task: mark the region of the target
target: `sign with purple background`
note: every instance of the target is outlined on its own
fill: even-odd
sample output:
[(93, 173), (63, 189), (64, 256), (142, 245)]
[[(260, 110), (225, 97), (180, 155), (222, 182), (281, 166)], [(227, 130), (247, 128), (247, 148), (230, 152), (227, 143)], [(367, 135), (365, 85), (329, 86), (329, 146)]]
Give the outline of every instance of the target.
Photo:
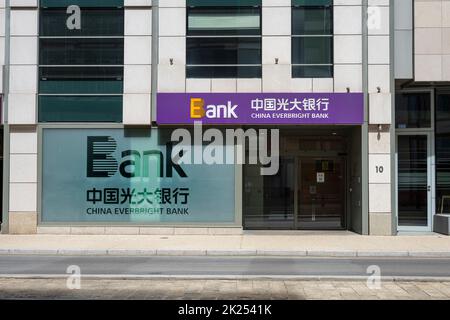
[(196, 121), (200, 121), (206, 124), (252, 124), (271, 125), (284, 124), (289, 125), (302, 124), (306, 125), (317, 124), (349, 124), (358, 125), (363, 123), (364, 119), (363, 94), (359, 93), (157, 93), (157, 123), (162, 125), (167, 124), (192, 124)]

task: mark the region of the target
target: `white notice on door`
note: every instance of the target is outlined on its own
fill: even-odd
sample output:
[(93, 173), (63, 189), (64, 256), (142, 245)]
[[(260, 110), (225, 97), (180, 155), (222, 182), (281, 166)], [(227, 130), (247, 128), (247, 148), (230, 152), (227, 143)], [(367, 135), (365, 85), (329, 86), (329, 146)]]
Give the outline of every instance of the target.
[(325, 183), (325, 173), (323, 172), (318, 172), (317, 175), (317, 183)]

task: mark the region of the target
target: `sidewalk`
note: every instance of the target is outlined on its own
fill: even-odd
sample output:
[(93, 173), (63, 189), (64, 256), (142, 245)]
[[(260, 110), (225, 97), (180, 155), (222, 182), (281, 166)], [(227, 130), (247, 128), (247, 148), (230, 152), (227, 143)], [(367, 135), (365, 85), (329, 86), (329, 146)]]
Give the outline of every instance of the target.
[(283, 256), (345, 257), (408, 257), (450, 257), (450, 237), (441, 235), (401, 236), (384, 237), (374, 236), (362, 236), (346, 232), (341, 234), (255, 234), (220, 236), (200, 235), (173, 235), (169, 236), (151, 235), (0, 235), (0, 254), (83, 255), (176, 255), (201, 256), (210, 255)]
[(5, 279), (0, 279), (0, 299), (59, 299), (116, 300), (120, 299), (133, 300), (137, 299), (141, 300), (181, 299), (185, 300), (244, 299), (268, 300), (272, 299), (283, 300), (409, 300), (450, 300), (450, 282), (396, 281), (381, 281), (381, 287), (376, 289), (368, 287), (366, 281), (299, 280), (199, 280), (180, 280), (176, 279), (166, 280), (147, 279), (129, 280), (107, 279), (98, 280), (88, 279), (82, 279), (80, 290), (68, 290), (65, 279)]

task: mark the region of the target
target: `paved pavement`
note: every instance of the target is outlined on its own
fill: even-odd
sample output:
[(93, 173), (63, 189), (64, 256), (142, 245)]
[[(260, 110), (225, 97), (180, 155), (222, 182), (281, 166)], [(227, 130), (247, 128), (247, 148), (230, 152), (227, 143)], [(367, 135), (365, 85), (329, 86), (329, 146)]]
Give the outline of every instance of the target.
[(218, 278), (222, 279), (239, 278), (288, 278), (292, 279), (307, 278), (360, 278), (365, 279), (376, 270), (383, 279), (445, 279), (450, 281), (450, 258), (412, 258), (408, 257), (396, 258), (322, 258), (300, 257), (192, 257), (130, 256), (36, 256), (6, 255), (0, 257), (0, 277), (13, 276), (42, 277), (67, 277), (67, 270), (69, 266), (77, 266), (83, 277), (121, 278), (171, 278), (175, 277), (196, 278)]
[(272, 233), (233, 235), (172, 235), (168, 236), (162, 235), (21, 235), (0, 235), (0, 254), (38, 254), (81, 255), (161, 255), (215, 256), (219, 255), (272, 256), (323, 256), (334, 257), (338, 256), (351, 257), (403, 256), (420, 257), (426, 256), (433, 257), (450, 257), (450, 237), (442, 235), (375, 236), (361, 236), (349, 232), (335, 233), (313, 233)]
[(272, 299), (293, 300), (316, 299), (359, 300), (390, 299), (429, 299), (450, 300), (450, 282), (382, 282), (380, 289), (372, 289), (363, 281), (306, 281), (284, 280), (269, 281), (259, 280), (121, 280), (97, 280), (81, 279), (81, 290), (68, 290), (65, 279), (56, 279), (52, 280), (44, 279), (0, 279), (0, 299), (134, 299), (145, 300), (174, 299), (256, 299), (268, 300)]

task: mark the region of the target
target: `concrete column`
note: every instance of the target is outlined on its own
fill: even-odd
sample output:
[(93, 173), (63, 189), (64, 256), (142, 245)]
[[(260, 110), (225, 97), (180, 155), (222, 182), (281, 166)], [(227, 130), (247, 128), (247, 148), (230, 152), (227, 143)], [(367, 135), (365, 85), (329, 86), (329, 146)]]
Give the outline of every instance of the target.
[(334, 92), (347, 92), (347, 88), (351, 92), (363, 92), (363, 86), (362, 49), (362, 0), (341, 0), (339, 1), (334, 1), (334, 60)]
[[(291, 34), (292, 25), (291, 16), (291, 0), (262, 0), (262, 88), (263, 92), (291, 92), (291, 86), (290, 85), (292, 77), (291, 56), (291, 43), (292, 45)], [(293, 85), (292, 91), (298, 91), (299, 87), (299, 83), (295, 82), (296, 86)]]
[(27, 0), (11, 0), (10, 35), (10, 65), (8, 103), (8, 121), (10, 125), (9, 184), (9, 233), (18, 234), (29, 234), (36, 233), (37, 223), (37, 140), (36, 127), (37, 117), (36, 112), (37, 108), (38, 52), (38, 14), (37, 1)]
[(392, 235), (392, 212), (391, 197), (393, 189), (391, 182), (391, 163), (392, 158), (390, 128), (392, 124), (391, 68), (390, 25), (390, 0), (369, 0), (368, 15), (368, 83), (369, 105), (369, 167), (369, 234), (374, 235)]
[(158, 78), (158, 92), (185, 92), (186, 88), (186, 0), (159, 0), (159, 43)]
[(0, 2), (0, 94), (4, 93), (3, 82), (3, 67), (5, 63), (5, 2), (6, 1), (2, 0)]
[(125, 4), (124, 52), (124, 72), (123, 123), (126, 125), (151, 125), (151, 96), (152, 55), (152, 5), (151, 1), (133, 1), (127, 0)]

